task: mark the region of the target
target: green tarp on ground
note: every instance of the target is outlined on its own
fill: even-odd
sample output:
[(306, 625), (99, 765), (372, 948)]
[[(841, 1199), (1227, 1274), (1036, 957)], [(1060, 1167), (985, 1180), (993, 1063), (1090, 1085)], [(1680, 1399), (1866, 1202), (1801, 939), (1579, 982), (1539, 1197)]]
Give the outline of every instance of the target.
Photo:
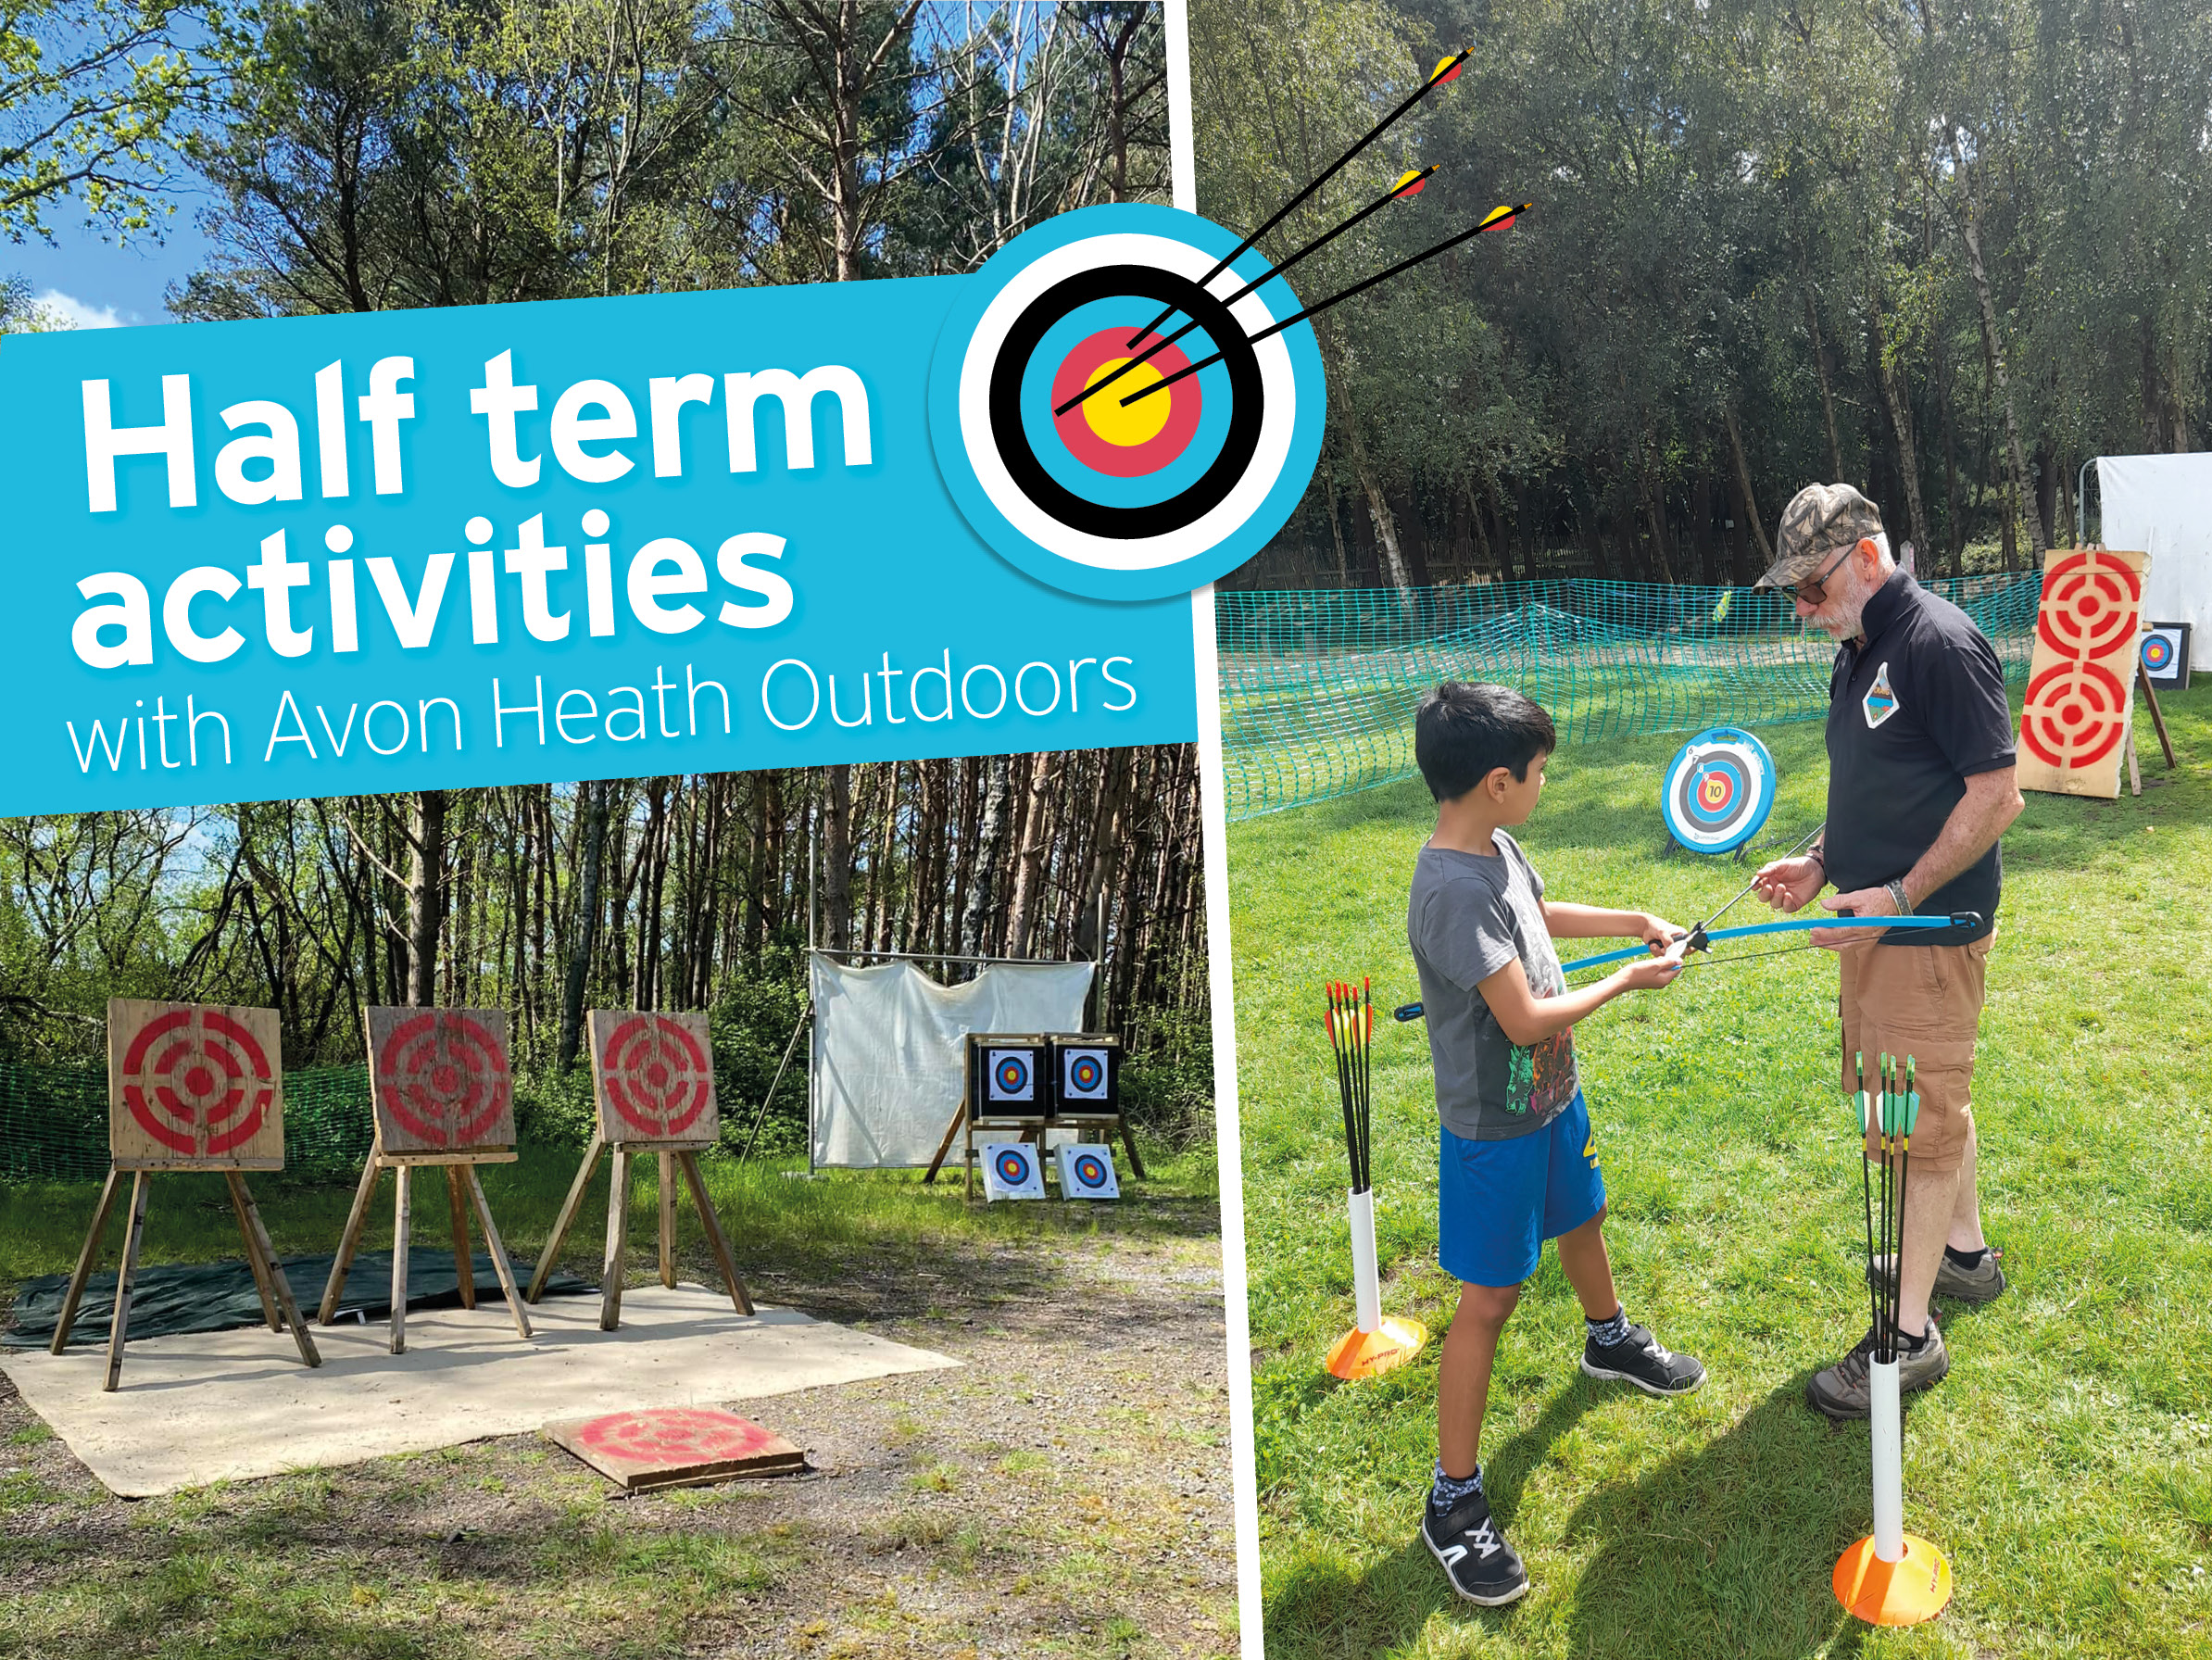
[[(128, 1336), (133, 1339), (184, 1333), (217, 1331), (263, 1323), (263, 1313), (250, 1268), (244, 1259), (207, 1264), (143, 1266), (134, 1277)], [(0, 1335), (0, 1347), (44, 1348), (50, 1343), (67, 1288), (67, 1276), (55, 1275), (23, 1281), (12, 1308), (13, 1326)], [(380, 1321), (390, 1315), (392, 1254), (388, 1251), (357, 1254), (348, 1273), (336, 1317)], [(459, 1282), (452, 1251), (416, 1246), (408, 1251), (408, 1309), (459, 1306)], [(106, 1343), (112, 1316), (117, 1274), (97, 1273), (88, 1281), (71, 1333), (71, 1347)], [(335, 1258), (333, 1253), (287, 1260), (283, 1270), (305, 1317), (312, 1323)], [(478, 1302), (505, 1302), (490, 1256), (476, 1251), (471, 1257)], [(548, 1278), (546, 1295), (574, 1295), (597, 1289), (573, 1275), (557, 1272)], [(534, 1264), (509, 1261), (518, 1285), (525, 1284)]]

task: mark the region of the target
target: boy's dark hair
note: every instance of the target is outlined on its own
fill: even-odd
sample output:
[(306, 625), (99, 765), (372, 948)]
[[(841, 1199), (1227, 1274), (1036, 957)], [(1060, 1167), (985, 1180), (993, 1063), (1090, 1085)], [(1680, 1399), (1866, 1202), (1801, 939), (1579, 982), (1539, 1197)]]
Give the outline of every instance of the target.
[(1415, 762), (1434, 799), (1440, 802), (1462, 797), (1501, 765), (1509, 769), (1516, 781), (1526, 781), (1529, 763), (1557, 748), (1554, 724), (1541, 707), (1518, 691), (1502, 685), (1447, 682), (1423, 698), (1416, 714), (1414, 743)]

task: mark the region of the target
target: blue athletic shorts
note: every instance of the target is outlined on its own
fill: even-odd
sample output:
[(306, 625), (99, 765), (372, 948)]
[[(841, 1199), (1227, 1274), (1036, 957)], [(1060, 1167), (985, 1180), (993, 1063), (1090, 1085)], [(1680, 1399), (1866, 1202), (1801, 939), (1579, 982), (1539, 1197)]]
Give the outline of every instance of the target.
[(1464, 1283), (1497, 1288), (1519, 1285), (1536, 1270), (1542, 1240), (1566, 1234), (1599, 1214), (1606, 1201), (1587, 1107), (1579, 1090), (1565, 1109), (1542, 1129), (1506, 1140), (1469, 1140), (1440, 1126), (1439, 1258), (1442, 1270)]

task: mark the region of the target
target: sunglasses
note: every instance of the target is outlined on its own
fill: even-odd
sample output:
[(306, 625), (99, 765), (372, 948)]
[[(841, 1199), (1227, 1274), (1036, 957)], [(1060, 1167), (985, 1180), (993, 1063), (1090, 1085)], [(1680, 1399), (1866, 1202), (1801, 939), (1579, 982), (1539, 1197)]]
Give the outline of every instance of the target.
[(1818, 574), (1787, 588), (1793, 600), (1816, 606), (1824, 602), (1827, 596), (1825, 582), (1857, 547), (1855, 542), (1842, 549)]

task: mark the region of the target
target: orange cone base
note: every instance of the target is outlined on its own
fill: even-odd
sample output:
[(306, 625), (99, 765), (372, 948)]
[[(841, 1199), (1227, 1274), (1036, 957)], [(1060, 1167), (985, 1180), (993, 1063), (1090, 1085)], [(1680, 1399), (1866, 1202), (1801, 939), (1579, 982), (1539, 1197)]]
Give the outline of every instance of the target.
[(1353, 1380), (1380, 1375), (1410, 1361), (1425, 1344), (1427, 1334), (1425, 1327), (1416, 1321), (1386, 1316), (1375, 1333), (1363, 1333), (1355, 1327), (1338, 1340), (1329, 1351), (1326, 1368), (1339, 1379)]
[(1905, 1557), (1898, 1563), (1884, 1563), (1876, 1556), (1873, 1537), (1864, 1538), (1841, 1555), (1831, 1577), (1834, 1592), (1847, 1612), (1868, 1624), (1892, 1627), (1917, 1625), (1933, 1617), (1949, 1603), (1953, 1589), (1951, 1566), (1940, 1550), (1927, 1541), (1906, 1533), (1904, 1539)]

